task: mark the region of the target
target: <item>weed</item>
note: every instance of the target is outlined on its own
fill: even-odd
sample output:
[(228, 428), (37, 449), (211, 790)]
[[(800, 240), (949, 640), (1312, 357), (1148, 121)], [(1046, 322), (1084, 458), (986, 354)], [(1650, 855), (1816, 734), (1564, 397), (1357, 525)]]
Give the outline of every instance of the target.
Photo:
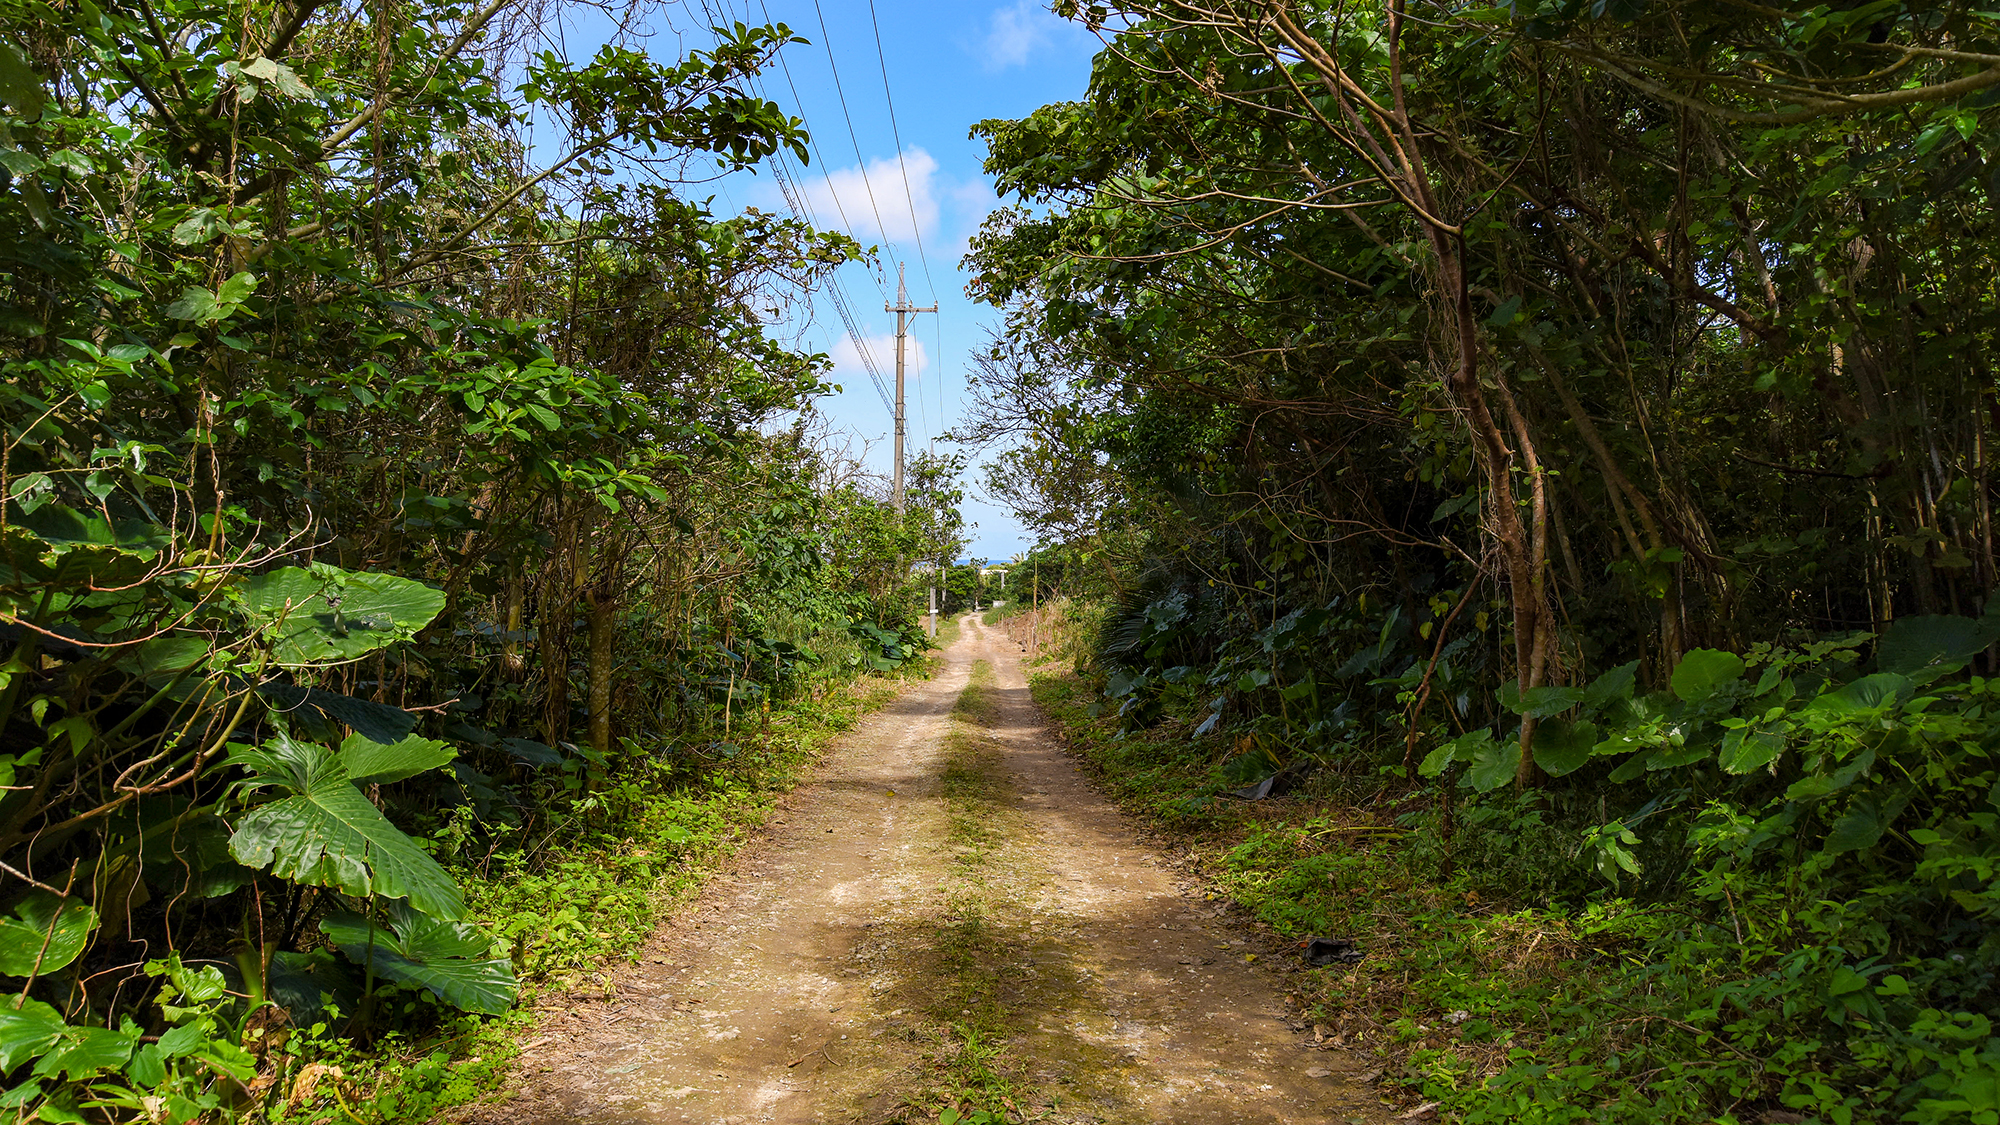
[[(643, 943), (667, 915), (697, 894), (708, 877), (769, 814), (779, 796), (801, 782), (829, 740), (852, 728), (858, 717), (897, 698), (901, 678), (870, 676), (774, 707), (761, 726), (737, 735), (741, 749), (732, 758), (691, 768), (670, 754), (638, 755), (621, 775), (608, 779), (593, 806), (577, 809), (537, 834), (532, 843), (456, 864), (471, 914), (494, 931), (511, 949), (525, 992), (576, 987), (609, 959), (635, 959)], [(465, 1017), (419, 1039), (382, 1039), (365, 1051), (324, 1038), (305, 1038), (300, 1065), (340, 1066), (344, 1081), (327, 1083), (325, 1092), (284, 1109), (273, 1121), (373, 1125), (420, 1120), (500, 1091), (518, 1034), (532, 1022), (524, 1007), (492, 1021)]]

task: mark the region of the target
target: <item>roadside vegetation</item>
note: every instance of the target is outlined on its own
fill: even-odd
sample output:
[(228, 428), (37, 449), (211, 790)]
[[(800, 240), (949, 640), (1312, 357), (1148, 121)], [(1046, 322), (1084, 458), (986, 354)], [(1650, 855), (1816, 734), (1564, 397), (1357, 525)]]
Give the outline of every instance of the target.
[(917, 458), (907, 512), (825, 437), (815, 410), (830, 364), (769, 334), (770, 318), (864, 248), (772, 215), (714, 215), (684, 183), (806, 147), (801, 121), (762, 96), (759, 76), (793, 35), (781, 25), (704, 30), (684, 57), (651, 57), (620, 42), (585, 60), (532, 49), (549, 7), (289, 3), (84, 5), (10, 0), (0, 11), (0, 651), (0, 1120), (75, 1122), (417, 1121), (489, 1085), (536, 995), (586, 985), (602, 961), (626, 955), (854, 716), (926, 666), (909, 561), (959, 552), (952, 464)]
[(1044, 542), (1015, 572), (1070, 600), (1004, 625), (1055, 661), (1039, 688), (1112, 787), (1160, 818), (1212, 836), (1212, 871), (1228, 892), (1282, 932), (1352, 938), (1368, 951), (1360, 964), (1315, 970), (1314, 1014), (1327, 1036), (1386, 1050), (1409, 1100), (1459, 1121), (1983, 1122), (2000, 1115), (1999, 728), (1994, 719), (2000, 576), (1993, 535), (1995, 201), (2000, 194), (2000, 22), (1965, 5), (1293, 4), (1058, 4), (1105, 38), (1083, 97), (977, 127), (1005, 200), (973, 247), (976, 289), (1008, 317), (977, 362), (984, 401), (959, 436), (994, 448), (985, 482)]

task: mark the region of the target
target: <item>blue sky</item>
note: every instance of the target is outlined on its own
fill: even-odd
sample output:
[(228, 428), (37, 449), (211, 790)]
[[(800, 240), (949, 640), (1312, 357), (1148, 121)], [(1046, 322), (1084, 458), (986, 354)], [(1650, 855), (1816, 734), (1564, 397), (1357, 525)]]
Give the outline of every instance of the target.
[[(912, 304), (939, 306), (939, 313), (912, 317), (907, 425), (910, 450), (928, 448), (958, 418), (968, 355), (998, 316), (966, 298), (960, 261), (969, 239), (998, 200), (980, 169), (985, 147), (967, 134), (980, 119), (1022, 117), (1044, 103), (1082, 96), (1098, 39), (1028, 0), (940, 4), (880, 0), (840, 0), (697, 0), (667, 8), (644, 47), (661, 56), (708, 44), (711, 22), (783, 22), (812, 43), (791, 45), (761, 82), (763, 94), (805, 119), (815, 138), (809, 167), (787, 166), (799, 199), (820, 227), (844, 231), (881, 250), (876, 267), (849, 264), (838, 277), (857, 328), (886, 385), (893, 383), (894, 316), (882, 307), (895, 294), (897, 262), (905, 263)], [(892, 421), (831, 299), (824, 295), (792, 313), (783, 329), (807, 349), (830, 354), (842, 392), (822, 402), (822, 410), (870, 466), (886, 474), (891, 464)], [(967, 519), (976, 524), (969, 556), (1004, 558), (1030, 545), (1011, 515), (980, 497), (975, 476), (968, 483)], [(762, 170), (690, 189), (691, 196), (714, 192), (716, 210), (788, 210), (775, 176)], [(585, 58), (603, 36), (582, 25), (567, 32), (570, 58)]]

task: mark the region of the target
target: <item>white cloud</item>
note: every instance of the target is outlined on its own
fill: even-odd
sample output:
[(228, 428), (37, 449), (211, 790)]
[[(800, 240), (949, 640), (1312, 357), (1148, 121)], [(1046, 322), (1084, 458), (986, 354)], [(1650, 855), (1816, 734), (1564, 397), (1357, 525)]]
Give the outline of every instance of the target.
[[(823, 227), (839, 227), (844, 216), (847, 232), (865, 245), (885, 241), (912, 245), (917, 234), (934, 236), (938, 226), (937, 160), (921, 148), (913, 145), (905, 150), (900, 161), (895, 156), (874, 158), (865, 165), (837, 169), (799, 184), (811, 209)], [(907, 172), (908, 191), (903, 184)]]
[[(834, 341), (829, 353), (834, 362), (832, 381), (839, 383), (850, 393), (872, 396), (867, 370), (851, 338), (843, 334)], [(863, 340), (887, 391), (892, 395), (894, 386), (895, 339), (893, 333), (864, 336)], [(921, 338), (914, 328), (906, 339), (906, 380), (913, 380), (921, 374), (928, 374), (928, 355)], [(906, 385), (906, 398), (914, 398), (914, 391)], [(909, 415), (913, 421), (917, 410), (912, 402)]]
[(1013, 5), (999, 8), (992, 13), (988, 32), (983, 44), (983, 65), (989, 73), (1027, 64), (1037, 51), (1052, 44), (1057, 31), (1067, 26), (1064, 21), (1032, 0), (1018, 0)]

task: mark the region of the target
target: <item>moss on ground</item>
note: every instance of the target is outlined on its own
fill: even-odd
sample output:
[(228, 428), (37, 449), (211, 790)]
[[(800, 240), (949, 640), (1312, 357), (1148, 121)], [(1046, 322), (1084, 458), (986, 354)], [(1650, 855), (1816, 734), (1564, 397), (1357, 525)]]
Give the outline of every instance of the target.
[(1003, 800), (1010, 790), (993, 730), (999, 715), (993, 668), (980, 660), (954, 708), (941, 772), (946, 844), (952, 855), (941, 918), (910, 926), (911, 932), (890, 937), (906, 949), (897, 1001), (923, 1018), (906, 1032), (921, 1045), (925, 1073), (919, 1087), (903, 1094), (904, 1108), (926, 1122), (947, 1106), (968, 1114), (1010, 1115), (1005, 1120), (1071, 1121), (1070, 1107), (1117, 1101), (1123, 1085), (1113, 1052), (1076, 1035), (1074, 1028), (1106, 1007), (1078, 944), (1061, 920), (1037, 915), (1029, 900), (1050, 876), (1006, 844), (1026, 832), (1020, 816)]

